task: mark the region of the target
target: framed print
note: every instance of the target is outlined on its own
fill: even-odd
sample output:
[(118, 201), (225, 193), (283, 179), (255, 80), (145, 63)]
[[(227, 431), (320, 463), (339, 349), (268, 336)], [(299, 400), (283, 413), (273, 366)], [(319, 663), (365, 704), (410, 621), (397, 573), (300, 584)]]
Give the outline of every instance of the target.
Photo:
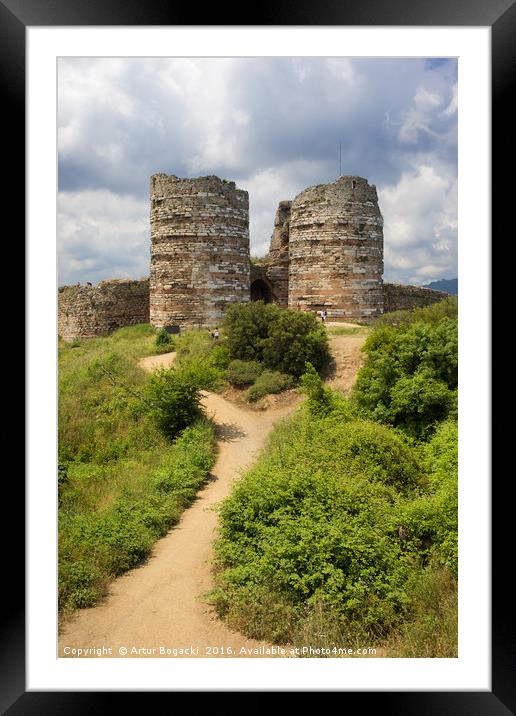
[[(1, 0), (3, 82), (9, 138), (26, 151), (26, 175), (13, 182), (9, 202), (26, 221), (28, 402), (26, 519), (27, 553), (26, 612), (15, 585), (3, 632), (3, 706), (9, 713), (82, 711), (101, 700), (105, 691), (337, 691), (392, 713), (509, 713), (515, 702), (511, 681), (508, 595), (501, 585), (510, 522), (497, 478), (491, 482), (490, 395), (491, 263), (497, 226), (507, 214), (509, 186), (491, 173), (510, 152), (507, 103), (512, 76), (516, 14), (512, 3), (462, 9), (443, 3), (394, 7), (375, 2), (342, 8), (264, 7), (252, 27), (207, 14), (206, 25), (190, 25), (190, 12), (166, 11), (161, 4), (34, 3)], [(373, 382), (354, 383), (371, 325), (382, 318), (385, 332), (405, 331), (388, 400), (371, 393)], [(440, 509), (451, 466), (443, 457), (456, 444), (458, 414), (458, 574), (456, 512)], [(396, 310), (445, 305), (447, 315), (429, 319), (427, 328), (406, 328)], [(245, 306), (264, 313), (265, 333), (244, 347)], [(424, 339), (434, 346), (419, 368), (402, 373), (408, 345)], [(396, 468), (364, 459), (356, 437), (393, 455)], [(280, 422), (298, 408), (303, 390), (314, 419)], [(455, 312), (448, 282), (458, 276), (458, 378)], [(370, 357), (367, 366), (379, 376), (387, 358)], [(61, 382), (58, 425), (57, 374), (58, 332)], [(296, 325), (279, 331), (284, 308)], [(191, 416), (176, 396), (188, 389)], [(322, 465), (328, 466), (324, 483), (313, 482)], [(417, 394), (418, 410), (405, 407)], [(25, 180), (26, 206), (18, 190)]]

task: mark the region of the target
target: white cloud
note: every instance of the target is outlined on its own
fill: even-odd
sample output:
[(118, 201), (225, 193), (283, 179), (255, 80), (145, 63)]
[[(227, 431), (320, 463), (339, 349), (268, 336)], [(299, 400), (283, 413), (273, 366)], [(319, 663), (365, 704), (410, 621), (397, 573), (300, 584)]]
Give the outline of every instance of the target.
[(452, 97), (448, 105), (445, 109), (442, 114), (446, 117), (452, 116), (456, 114), (458, 110), (458, 85), (459, 84), (455, 83), (452, 88)]
[(439, 94), (429, 91), (423, 87), (418, 87), (413, 102), (413, 106), (404, 113), (402, 124), (399, 130), (398, 136), (401, 143), (414, 143), (418, 140), (420, 133), (425, 133), (431, 136), (438, 136), (433, 127), (433, 121), (438, 110), (444, 101)]
[(59, 102), (58, 106), (60, 209), (60, 280), (73, 281), (149, 273), (148, 190), (149, 176), (159, 171), (189, 177), (213, 173), (235, 182), (250, 193), (250, 227), (252, 253), (262, 256), (267, 250), (278, 200), (291, 198), (310, 185), (332, 181), (338, 176), (339, 148), (342, 144), (342, 173), (363, 175), (380, 188), (385, 199), (386, 233), (393, 243), (386, 243), (386, 272), (392, 271), (401, 280), (413, 280), (428, 270), (443, 270), (448, 277), (456, 275), (456, 199), (452, 196), (456, 173), (456, 119), (457, 101), (456, 62), (430, 63), (420, 60), (325, 58), (66, 58), (59, 61)]
[(446, 277), (451, 277), (455, 274), (457, 257), (456, 246), (457, 220), (457, 181), (450, 169), (443, 166), (433, 166), (428, 161), (403, 174), (396, 184), (378, 188), (380, 206), (384, 219), (385, 279), (419, 284)]
[(264, 256), (268, 251), (274, 224), (275, 213), (280, 200), (291, 200), (299, 193), (307, 187), (311, 177), (319, 175), (322, 170), (321, 164), (316, 162), (299, 161), (285, 164), (279, 167), (269, 167), (258, 172), (238, 183), (249, 192), (250, 208), (250, 220), (251, 254), (258, 256)]
[(78, 275), (83, 283), (108, 278), (142, 277), (149, 274), (149, 204), (129, 196), (121, 196), (105, 190), (94, 191), (60, 192), (58, 196), (57, 224), (60, 283), (76, 282)]

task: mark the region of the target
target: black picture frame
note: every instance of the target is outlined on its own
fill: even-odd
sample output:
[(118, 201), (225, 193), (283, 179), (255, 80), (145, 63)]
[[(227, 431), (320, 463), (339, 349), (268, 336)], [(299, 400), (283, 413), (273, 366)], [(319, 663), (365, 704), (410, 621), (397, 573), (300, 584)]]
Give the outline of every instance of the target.
[[(4, 194), (6, 204), (17, 217), (17, 233), (21, 235), (25, 213), (24, 196), (20, 189), (25, 183), (25, 31), (28, 26), (117, 26), (198, 25), (200, 11), (205, 26), (255, 25), (440, 26), (489, 26), (492, 34), (492, 235), (508, 241), (510, 234), (502, 229), (513, 198), (512, 184), (502, 178), (503, 168), (513, 165), (513, 114), (509, 111), (516, 51), (516, 6), (513, 0), (417, 0), (341, 2), (322, 0), (316, 3), (299, 0), (295, 3), (265, 1), (253, 7), (252, 23), (246, 19), (244, 6), (232, 2), (204, 7), (201, 11), (193, 6), (166, 3), (161, 0), (0, 0), (0, 84), (3, 102), (4, 135), (16, 152), (16, 160), (9, 169), (10, 179)], [(514, 596), (507, 588), (506, 577), (511, 568), (507, 545), (512, 543), (511, 503), (504, 497), (504, 476), (498, 475), (492, 482), (493, 524), (492, 583), (492, 691), (440, 692), (341, 692), (340, 708), (349, 709), (353, 700), (362, 713), (377, 708), (384, 714), (427, 716), (465, 714), (469, 716), (506, 715), (514, 712), (516, 701), (511, 620)], [(122, 695), (93, 692), (25, 692), (25, 627), (23, 576), (24, 550), (18, 534), (17, 543), (4, 550), (4, 568), (10, 575), (9, 588), (2, 591), (8, 602), (2, 613), (0, 664), (2, 683), (0, 707), (3, 714), (79, 714), (103, 711), (102, 703)], [(18, 525), (23, 518), (24, 489), (22, 479), (11, 482), (12, 504), (18, 507)], [(130, 698), (134, 707), (148, 703), (149, 694), (131, 693)], [(492, 293), (492, 317), (497, 320), (503, 305)], [(492, 451), (503, 444), (503, 431), (500, 427)], [(497, 256), (493, 240), (492, 257), (494, 262)]]

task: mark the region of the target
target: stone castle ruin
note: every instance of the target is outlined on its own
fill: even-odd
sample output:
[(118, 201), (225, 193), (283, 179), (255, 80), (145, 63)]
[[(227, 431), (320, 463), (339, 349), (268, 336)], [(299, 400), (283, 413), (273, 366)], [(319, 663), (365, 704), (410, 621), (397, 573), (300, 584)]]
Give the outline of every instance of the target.
[(221, 320), (227, 304), (249, 300), (250, 263), (249, 244), (249, 200), (247, 192), (236, 188), (235, 182), (225, 182), (213, 176), (187, 180), (158, 173), (151, 178), (151, 201), (150, 224), (151, 246), (150, 289), (150, 321), (154, 326), (208, 324)]
[(220, 322), (228, 305), (253, 300), (262, 300), (298, 310), (315, 312), (326, 309), (329, 320), (369, 322), (386, 311), (429, 305), (445, 298), (449, 294), (426, 288), (383, 283), (383, 220), (378, 204), (376, 187), (360, 176), (342, 176), (332, 183), (310, 187), (290, 201), (283, 201), (278, 205), (268, 256), (258, 263), (251, 263), (249, 247), (249, 200), (247, 191), (236, 188), (235, 183), (212, 176), (189, 179), (158, 173), (150, 181), (150, 230), (151, 246), (150, 279), (101, 281), (97, 286), (61, 286), (58, 295), (58, 332), (65, 340), (108, 334), (122, 326), (149, 322), (156, 327), (212, 326)]
[(379, 209), (376, 188), (368, 184), (367, 180), (357, 177), (343, 176), (333, 183), (308, 188), (293, 200), (290, 213), (289, 242), (288, 306), (306, 311), (327, 310), (329, 317), (339, 320), (349, 319), (367, 321), (383, 313), (383, 219)]

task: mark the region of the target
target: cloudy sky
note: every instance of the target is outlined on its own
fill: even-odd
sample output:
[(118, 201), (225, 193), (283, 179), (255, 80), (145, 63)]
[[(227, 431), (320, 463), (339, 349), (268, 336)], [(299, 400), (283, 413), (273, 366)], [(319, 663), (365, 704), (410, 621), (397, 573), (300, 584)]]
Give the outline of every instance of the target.
[(189, 59), (169, 58), (61, 58), (58, 67), (58, 144), (59, 174), (58, 219), (59, 284), (119, 277), (141, 278), (149, 273), (149, 177), (158, 171), (188, 178), (212, 174), (234, 181), (249, 192), (251, 252), (258, 257), (267, 253), (277, 202), (292, 198), (307, 186), (334, 181), (339, 175), (339, 141), (342, 146), (342, 173), (363, 176), (377, 186), (384, 222), (385, 280), (419, 284), (457, 276), (457, 64), (455, 60), (310, 58)]

